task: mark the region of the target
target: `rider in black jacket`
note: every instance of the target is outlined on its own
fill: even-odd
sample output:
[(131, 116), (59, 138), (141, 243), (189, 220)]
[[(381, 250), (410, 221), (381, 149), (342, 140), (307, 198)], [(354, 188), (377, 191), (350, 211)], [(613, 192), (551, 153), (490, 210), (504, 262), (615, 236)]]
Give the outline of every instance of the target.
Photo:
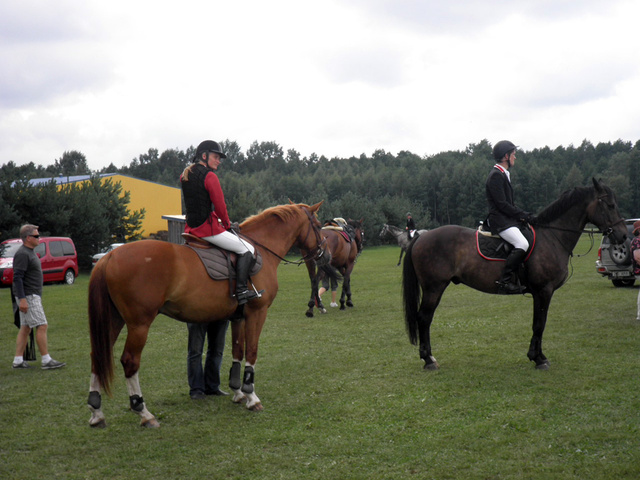
[(499, 292), (505, 294), (523, 293), (521, 287), (512, 280), (512, 275), (525, 258), (529, 243), (520, 230), (519, 225), (523, 222), (532, 224), (536, 221), (534, 216), (514, 205), (513, 196), (513, 191), (510, 179), (510, 169), (514, 164), (516, 147), (512, 142), (504, 140), (499, 142), (494, 146), (493, 155), (496, 162), (489, 175), (486, 182), (486, 192), (489, 208), (487, 222), (492, 233), (497, 234), (514, 247), (507, 258), (502, 276), (498, 282)]

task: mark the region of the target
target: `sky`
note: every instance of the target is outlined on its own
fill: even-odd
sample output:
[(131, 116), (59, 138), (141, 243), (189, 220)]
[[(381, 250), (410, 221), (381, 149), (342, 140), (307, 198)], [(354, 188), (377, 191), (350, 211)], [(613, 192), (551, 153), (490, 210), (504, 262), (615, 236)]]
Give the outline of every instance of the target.
[(631, 0), (330, 0), (319, 2), (284, 0), (193, 1), (165, 2), (141, 0), (8, 0), (0, 3), (0, 163), (51, 165), (67, 151), (83, 152), (92, 171), (112, 164), (121, 168), (151, 148), (184, 150), (206, 139), (236, 141), (245, 153), (253, 142), (275, 142), (285, 150), (294, 149), (304, 157), (314, 153), (329, 158), (369, 155), (380, 149), (395, 155), (402, 150), (423, 156), (465, 148), (486, 138), (491, 144), (507, 138), (526, 150), (622, 140), (634, 143), (640, 140), (640, 37), (637, 32), (640, 2)]

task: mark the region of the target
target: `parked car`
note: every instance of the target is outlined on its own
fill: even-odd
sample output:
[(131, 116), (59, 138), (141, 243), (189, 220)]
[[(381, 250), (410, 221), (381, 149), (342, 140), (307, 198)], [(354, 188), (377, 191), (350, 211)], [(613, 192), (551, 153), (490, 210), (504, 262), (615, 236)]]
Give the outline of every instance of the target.
[(104, 256), (111, 251), (120, 246), (124, 245), (124, 243), (115, 243), (110, 245), (101, 252), (96, 254), (92, 256), (92, 267), (95, 266), (98, 261)]
[(637, 218), (624, 220), (628, 231), (628, 238), (624, 243), (617, 245), (612, 245), (607, 236), (603, 236), (601, 245), (598, 251), (598, 259), (596, 263), (597, 272), (603, 276), (609, 278), (615, 287), (633, 286), (635, 282), (636, 278), (633, 271), (630, 248), (631, 238), (632, 240), (633, 223), (637, 221)]
[[(72, 239), (67, 237), (40, 237), (40, 243), (34, 250), (40, 259), (43, 273), (43, 279), (45, 283), (65, 283), (69, 285), (73, 284), (78, 273), (77, 253)], [(0, 284), (4, 287), (10, 286), (13, 281), (13, 257), (22, 244), (22, 239), (10, 239), (3, 241), (0, 245)]]

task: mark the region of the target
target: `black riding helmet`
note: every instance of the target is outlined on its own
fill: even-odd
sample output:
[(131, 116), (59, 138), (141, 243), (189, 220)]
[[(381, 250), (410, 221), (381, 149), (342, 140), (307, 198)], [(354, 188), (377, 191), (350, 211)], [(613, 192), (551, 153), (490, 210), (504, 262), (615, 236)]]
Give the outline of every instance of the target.
[(193, 161), (195, 162), (199, 161), (202, 153), (208, 152), (215, 153), (219, 154), (221, 158), (226, 158), (226, 155), (222, 151), (220, 146), (217, 142), (210, 140), (205, 140), (198, 145)]
[(501, 160), (504, 156), (517, 148), (516, 145), (511, 142), (506, 140), (501, 141), (497, 142), (493, 149), (493, 155), (495, 160)]

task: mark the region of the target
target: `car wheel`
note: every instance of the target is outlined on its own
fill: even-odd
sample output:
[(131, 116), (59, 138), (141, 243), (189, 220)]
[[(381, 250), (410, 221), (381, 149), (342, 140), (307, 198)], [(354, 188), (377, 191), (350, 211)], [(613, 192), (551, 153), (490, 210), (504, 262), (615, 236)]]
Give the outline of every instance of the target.
[(631, 287), (635, 284), (635, 280), (627, 279), (629, 280), (616, 279), (611, 281), (615, 287)]
[(624, 243), (615, 245), (616, 244), (610, 244), (608, 251), (610, 256), (612, 260), (615, 264), (624, 266), (630, 264), (630, 240), (626, 240)]
[(73, 271), (73, 270), (70, 269), (65, 272), (64, 281), (67, 285), (71, 285), (74, 283), (75, 279), (75, 275)]

